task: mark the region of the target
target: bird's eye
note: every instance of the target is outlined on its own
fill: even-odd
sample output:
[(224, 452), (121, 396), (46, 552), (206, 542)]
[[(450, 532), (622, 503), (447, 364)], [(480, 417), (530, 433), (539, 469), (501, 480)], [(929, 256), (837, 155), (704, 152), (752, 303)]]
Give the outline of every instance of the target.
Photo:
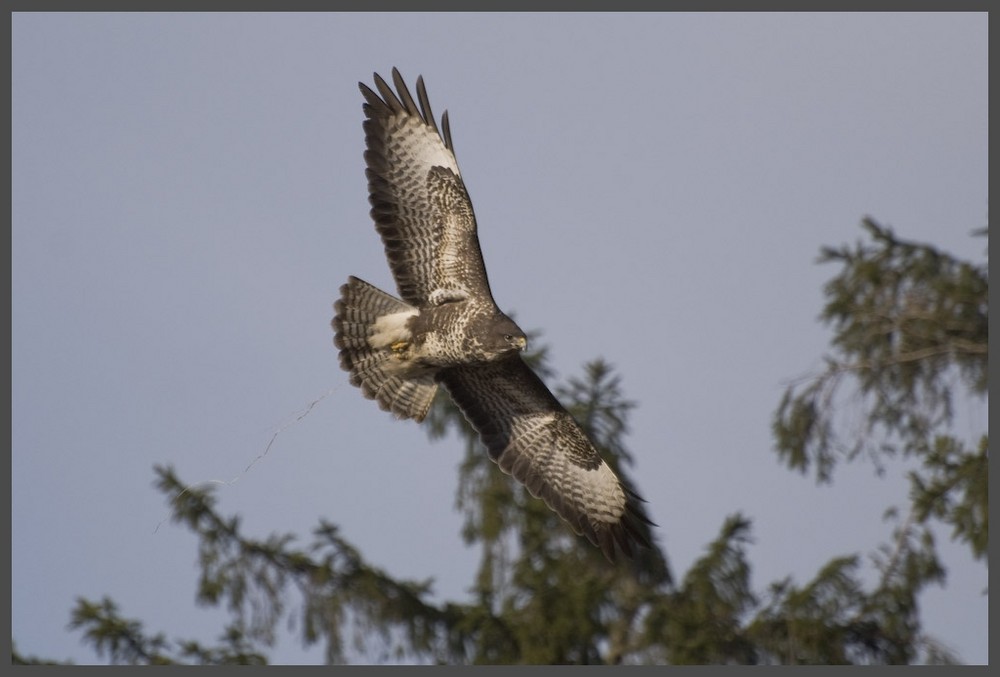
[(505, 340), (509, 342), (512, 341), (513, 337), (509, 334), (505, 334), (504, 336)]

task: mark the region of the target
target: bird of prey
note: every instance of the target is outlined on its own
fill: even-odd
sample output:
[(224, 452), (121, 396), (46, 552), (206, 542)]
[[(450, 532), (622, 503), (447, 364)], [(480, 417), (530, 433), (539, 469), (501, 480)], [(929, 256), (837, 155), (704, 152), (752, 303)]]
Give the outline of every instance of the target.
[(616, 546), (630, 558), (635, 543), (650, 547), (639, 523), (651, 524), (640, 506), (641, 499), (620, 481), (572, 417), (519, 355), (526, 347), (526, 334), (494, 303), (477, 235), (477, 222), (456, 160), (446, 111), (439, 128), (433, 116), (422, 77), (417, 79), (415, 101), (396, 68), (391, 72), (396, 92), (376, 73), (374, 90), (359, 82), (363, 104), (370, 211), (398, 289), (399, 299), (351, 275), (334, 306), (333, 327), (341, 365), (362, 393), (399, 418), (423, 421), (440, 384), (481, 437), (491, 459), (614, 561)]

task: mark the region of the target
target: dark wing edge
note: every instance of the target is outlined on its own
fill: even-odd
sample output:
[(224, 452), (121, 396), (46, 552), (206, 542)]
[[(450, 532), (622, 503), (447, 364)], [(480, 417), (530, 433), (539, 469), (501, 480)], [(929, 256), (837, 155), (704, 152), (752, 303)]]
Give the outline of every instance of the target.
[(535, 373), (516, 354), (495, 363), (444, 370), (438, 375), (456, 404), (479, 434), (491, 457), (502, 470), (523, 484), (532, 495), (541, 499), (579, 534), (598, 547), (609, 561), (615, 562), (615, 544), (630, 559), (634, 557), (633, 546), (651, 547), (643, 525), (655, 526), (642, 507), (643, 499), (623, 482), (600, 456), (581, 428)]
[[(392, 79), (399, 97), (378, 73), (373, 73), (373, 77), (378, 93), (374, 91), (363, 82), (358, 83), (361, 91), (372, 111), (383, 117), (388, 117), (401, 114), (417, 117), (440, 136), (446, 148), (454, 154), (454, 148), (450, 132), (447, 110), (443, 113), (441, 128), (439, 129), (432, 111), (422, 76), (418, 76), (416, 83), (417, 95), (419, 106), (415, 102), (398, 69), (394, 67), (392, 71)], [(366, 117), (373, 117), (365, 107)]]

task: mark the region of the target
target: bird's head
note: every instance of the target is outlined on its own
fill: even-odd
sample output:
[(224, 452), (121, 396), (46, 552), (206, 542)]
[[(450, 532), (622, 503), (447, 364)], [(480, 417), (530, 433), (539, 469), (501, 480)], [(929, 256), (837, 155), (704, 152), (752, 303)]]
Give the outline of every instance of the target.
[(500, 320), (494, 327), (493, 337), (495, 350), (500, 354), (505, 354), (514, 351), (525, 351), (527, 344), (527, 338), (524, 332), (508, 316), (503, 316)]

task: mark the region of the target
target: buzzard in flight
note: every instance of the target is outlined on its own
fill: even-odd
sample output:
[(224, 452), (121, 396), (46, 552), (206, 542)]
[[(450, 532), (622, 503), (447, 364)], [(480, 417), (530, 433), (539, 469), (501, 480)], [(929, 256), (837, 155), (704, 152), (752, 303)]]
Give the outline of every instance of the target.
[(392, 71), (396, 92), (377, 74), (373, 75), (377, 92), (359, 82), (364, 99), (367, 174), (371, 212), (401, 298), (397, 298), (353, 276), (341, 287), (332, 324), (341, 364), (364, 395), (398, 417), (424, 420), (439, 385), (443, 385), (483, 441), (492, 460), (604, 552), (613, 562), (616, 545), (631, 558), (633, 543), (650, 546), (638, 523), (651, 524), (640, 506), (641, 499), (621, 482), (570, 415), (519, 355), (526, 347), (525, 333), (494, 303), (480, 249), (474, 212), (454, 155), (447, 112), (437, 127), (421, 77), (417, 80), (415, 101), (396, 68)]

